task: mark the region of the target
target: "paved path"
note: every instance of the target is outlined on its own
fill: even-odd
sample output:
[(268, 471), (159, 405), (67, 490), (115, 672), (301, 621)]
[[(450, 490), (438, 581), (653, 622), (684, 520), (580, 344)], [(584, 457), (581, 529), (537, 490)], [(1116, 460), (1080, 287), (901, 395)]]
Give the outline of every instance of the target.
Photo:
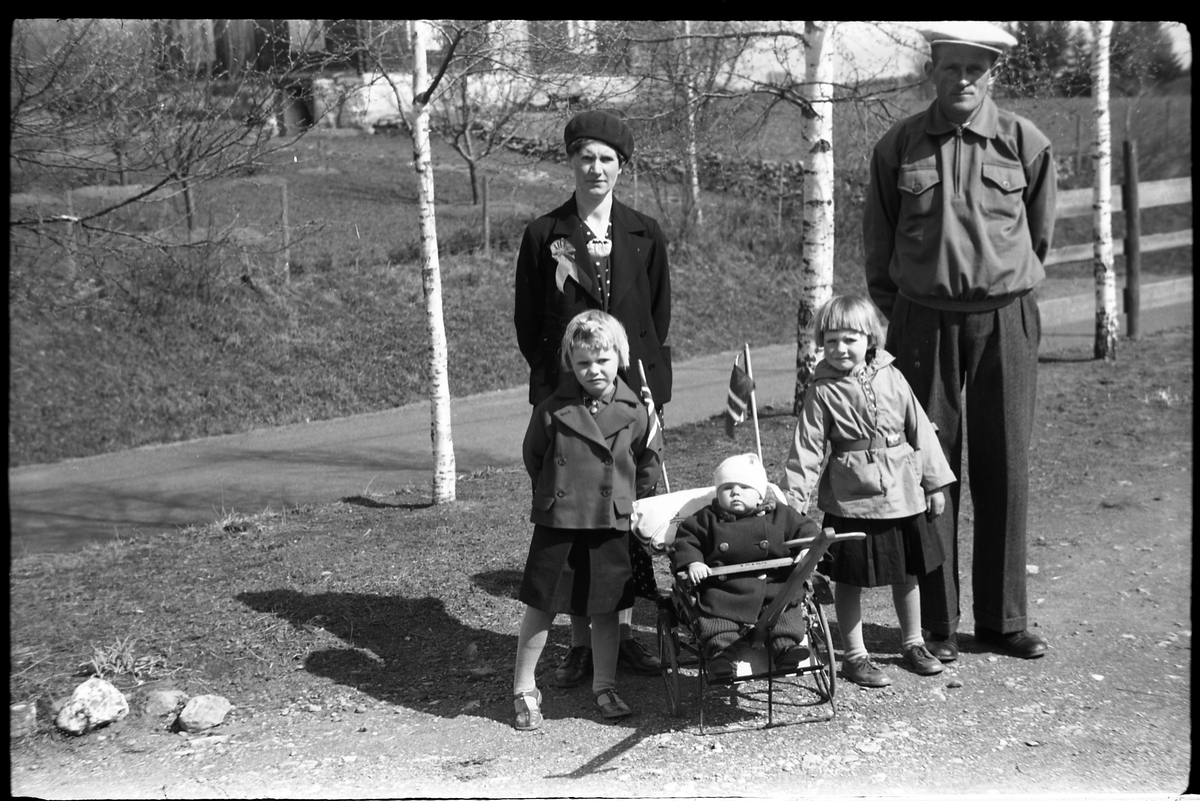
[[(255, 513), (373, 493), (385, 493), (408, 484), (427, 485), (432, 471), (429, 403), (419, 403), (383, 412), (151, 447), (50, 464), (9, 469), (9, 493), (13, 553), (70, 550), (82, 544), (140, 530), (156, 531), (211, 522), (231, 512)], [(451, 405), (457, 472), (468, 473), (492, 467), (517, 465), (529, 410), (524, 388), (454, 399)], [(680, 363), (675, 369), (674, 399), (667, 408), (668, 427), (709, 418), (723, 411), (733, 351)], [(1090, 354), (1094, 300), (1088, 296), (1043, 301), (1043, 353)], [(1192, 324), (1192, 278), (1185, 278), (1143, 287), (1143, 333)], [(751, 351), (759, 407), (791, 405), (795, 345), (764, 346)]]

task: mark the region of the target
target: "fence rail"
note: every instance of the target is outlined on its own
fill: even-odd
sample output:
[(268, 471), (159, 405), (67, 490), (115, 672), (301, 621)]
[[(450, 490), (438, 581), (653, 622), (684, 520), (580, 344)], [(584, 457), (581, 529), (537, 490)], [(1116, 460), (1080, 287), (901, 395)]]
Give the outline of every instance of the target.
[[(1137, 209), (1131, 212), (1146, 208), (1192, 202), (1192, 180), (1188, 177), (1138, 183)], [(1058, 194), (1056, 205), (1056, 217), (1062, 219), (1090, 215), (1093, 211), (1094, 191), (1090, 188), (1063, 191)], [(1138, 237), (1141, 252), (1150, 252), (1191, 245), (1194, 239), (1193, 229), (1184, 229), (1176, 231)], [(1052, 249), (1044, 262), (1045, 266), (1091, 260), (1095, 246), (1089, 242)], [(1116, 186), (1112, 195), (1112, 209), (1113, 213), (1125, 211), (1123, 187)], [(1122, 239), (1113, 242), (1113, 255), (1123, 255), (1128, 244)]]
[[(1140, 253), (1194, 245), (1194, 233), (1192, 228), (1141, 236), (1140, 212), (1142, 208), (1192, 203), (1192, 177), (1145, 182), (1138, 181), (1137, 140), (1126, 140), (1124, 144), (1125, 184), (1114, 188), (1112, 199), (1112, 212), (1124, 212), (1126, 219), (1126, 238), (1113, 242), (1113, 256), (1124, 255), (1126, 259), (1126, 285), (1123, 292), (1129, 337), (1137, 338), (1140, 328), (1141, 285), (1140, 272)], [(1082, 217), (1093, 213), (1094, 189), (1085, 188), (1060, 192), (1056, 202), (1056, 214), (1058, 218)], [(1047, 255), (1044, 266), (1092, 260), (1096, 247), (1093, 242), (1054, 248)], [(1101, 332), (1097, 329), (1097, 354), (1099, 354)]]

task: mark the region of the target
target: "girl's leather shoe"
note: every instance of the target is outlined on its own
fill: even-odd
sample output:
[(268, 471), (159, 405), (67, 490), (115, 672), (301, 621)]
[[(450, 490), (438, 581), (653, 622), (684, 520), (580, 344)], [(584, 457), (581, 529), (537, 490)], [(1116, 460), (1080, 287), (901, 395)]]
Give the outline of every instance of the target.
[(614, 690), (605, 690), (595, 695), (594, 706), (604, 719), (618, 719), (626, 717), (632, 713), (630, 709)]
[(525, 731), (537, 729), (541, 725), (543, 718), (540, 708), (542, 697), (540, 691), (536, 689), (532, 692), (521, 693), (514, 696), (514, 704), (516, 711), (514, 726), (518, 731)]

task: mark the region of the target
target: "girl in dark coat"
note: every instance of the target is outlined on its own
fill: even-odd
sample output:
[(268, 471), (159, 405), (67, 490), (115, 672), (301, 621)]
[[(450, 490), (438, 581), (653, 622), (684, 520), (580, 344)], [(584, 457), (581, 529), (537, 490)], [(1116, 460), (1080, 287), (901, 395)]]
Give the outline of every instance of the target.
[(524, 463), (533, 483), (532, 521), (534, 530), (519, 596), (527, 606), (519, 636), (513, 686), (517, 730), (537, 729), (541, 722), (541, 695), (535, 684), (536, 667), (555, 616), (563, 612), (590, 619), (594, 705), (603, 718), (621, 718), (631, 713), (614, 688), (619, 637), (618, 610), (630, 608), (633, 602), (632, 572), (629, 557), (630, 516), (635, 498), (656, 484), (661, 470), (661, 434), (650, 413), (616, 372), (628, 361), (628, 342), (621, 324), (604, 312), (588, 311), (571, 320), (562, 341), (563, 364), (572, 377), (535, 408), (523, 444)]

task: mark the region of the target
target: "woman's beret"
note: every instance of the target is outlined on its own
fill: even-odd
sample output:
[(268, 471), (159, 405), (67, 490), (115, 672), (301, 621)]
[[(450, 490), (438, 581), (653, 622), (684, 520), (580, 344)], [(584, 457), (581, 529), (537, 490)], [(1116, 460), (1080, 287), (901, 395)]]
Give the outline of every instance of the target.
[(573, 142), (582, 138), (595, 139), (607, 144), (617, 151), (624, 161), (629, 161), (634, 151), (634, 139), (632, 130), (626, 123), (609, 113), (597, 109), (576, 114), (567, 124), (564, 130), (564, 145), (568, 150)]

